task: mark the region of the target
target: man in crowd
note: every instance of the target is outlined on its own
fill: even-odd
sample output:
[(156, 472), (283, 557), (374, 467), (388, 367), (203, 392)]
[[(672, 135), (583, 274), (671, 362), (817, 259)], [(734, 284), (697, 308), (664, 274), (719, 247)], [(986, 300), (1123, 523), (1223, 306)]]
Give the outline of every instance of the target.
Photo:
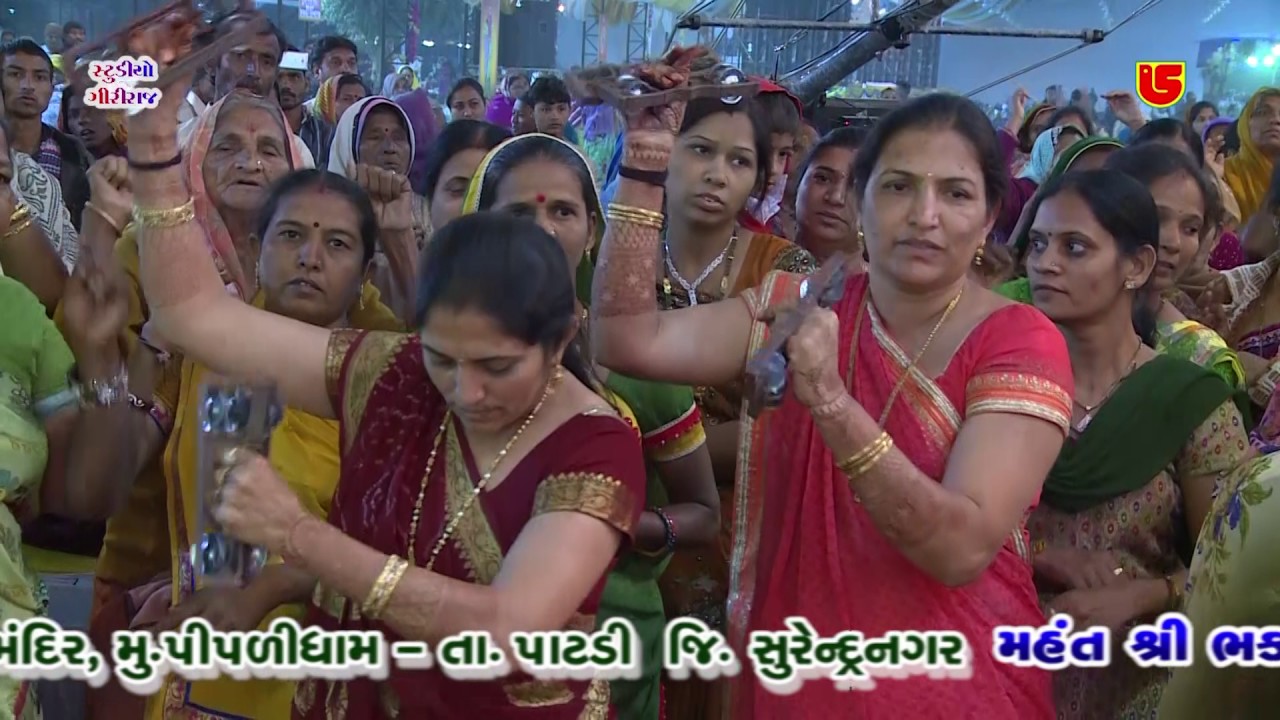
[(277, 96), (292, 131), (299, 136), (315, 158), (318, 167), (326, 167), (334, 129), (314, 113), (307, 111), (302, 102), (308, 92), (308, 55), (291, 46), (285, 53), (277, 77)]
[[(357, 45), (348, 38), (340, 36), (326, 36), (316, 40), (309, 57), (309, 66), (316, 88), (329, 78), (344, 74), (358, 74), (359, 57)], [(305, 109), (310, 113), (315, 102), (314, 98), (305, 102)]]
[(5, 117), (9, 124), (11, 148), (29, 155), (61, 185), (65, 202), (74, 226), (79, 230), (84, 204), (88, 199), (89, 189), (87, 174), (91, 156), (79, 141), (41, 120), (49, 105), (54, 89), (54, 69), (52, 60), (42, 47), (29, 38), (21, 38), (3, 49), (3, 75), (0, 80), (3, 90)]
[(76, 21), (69, 21), (62, 26), (62, 35), (61, 52), (66, 52), (85, 42), (86, 38), (86, 31), (84, 26), (80, 23)]
[(41, 47), (48, 56), (56, 55), (62, 53), (62, 41), (63, 35), (62, 26), (57, 23), (47, 23), (44, 29), (43, 35), (46, 43)]

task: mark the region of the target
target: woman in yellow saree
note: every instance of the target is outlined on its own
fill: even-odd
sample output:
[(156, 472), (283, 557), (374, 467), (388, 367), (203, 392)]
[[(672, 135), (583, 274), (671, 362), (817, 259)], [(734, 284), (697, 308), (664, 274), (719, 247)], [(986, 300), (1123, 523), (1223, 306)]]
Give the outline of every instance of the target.
[[(403, 327), (385, 307), (366, 308), (367, 290), (364, 279), (379, 230), (372, 205), (358, 185), (325, 171), (305, 170), (288, 175), (276, 185), (266, 205), (258, 231), (263, 243), (259, 269), (261, 287), (252, 305), (318, 326), (392, 330)], [(222, 630), (248, 630), (264, 627), (277, 617), (303, 618), (303, 602), (309, 597), (314, 582), (274, 562), (243, 589), (197, 589), (188, 552), (195, 539), (199, 392), (209, 372), (193, 361), (182, 360), (173, 430), (164, 449), (163, 466), (168, 486), (168, 507), (171, 562), (177, 570), (172, 587), (173, 608), (156, 627), (173, 628), (189, 617), (202, 616)], [(339, 476), (338, 423), (287, 407), (271, 438), (270, 461), (312, 515), (325, 518)], [(277, 680), (236, 681), (228, 678), (195, 683), (172, 676), (148, 705), (148, 718), (287, 718), (294, 693), (294, 681)]]
[(1239, 205), (1242, 223), (1247, 223), (1262, 207), (1276, 159), (1280, 156), (1280, 87), (1262, 87), (1253, 94), (1237, 120), (1237, 129), (1240, 141), (1240, 151), (1225, 162), (1224, 177)]

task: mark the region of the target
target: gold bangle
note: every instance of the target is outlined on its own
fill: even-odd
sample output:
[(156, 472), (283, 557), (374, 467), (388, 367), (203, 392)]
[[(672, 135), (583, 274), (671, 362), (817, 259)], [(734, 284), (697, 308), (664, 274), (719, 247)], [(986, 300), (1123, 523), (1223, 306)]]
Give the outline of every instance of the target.
[(847, 476), (850, 480), (865, 476), (893, 447), (893, 442), (891, 438), (883, 444), (877, 447), (874, 452), (855, 467), (851, 468)]
[(607, 222), (612, 222), (625, 223), (653, 229), (659, 231), (663, 228), (663, 224), (648, 218), (626, 215), (611, 211), (606, 213), (606, 218)]
[(889, 435), (886, 431), (882, 431), (875, 439), (859, 450), (841, 462), (837, 463), (837, 467), (844, 475), (850, 475), (854, 469), (862, 465), (866, 459), (878, 451), (880, 447), (891, 443), (891, 439)]
[(392, 555), (387, 560), (382, 570), (361, 607), (362, 616), (374, 620), (379, 618), (389, 603), (392, 595), (409, 566), (408, 561), (398, 556)]
[(665, 220), (665, 215), (661, 212), (633, 206), (623, 205), (615, 203), (610, 203), (606, 209), (608, 211), (614, 211), (623, 214), (643, 216), (661, 222)]
[(192, 198), (182, 205), (174, 208), (156, 210), (150, 209), (145, 209), (135, 205), (132, 212), (133, 219), (140, 227), (155, 228), (173, 228), (182, 226), (195, 220), (194, 199)]
[(114, 230), (117, 237), (123, 234), (123, 228), (109, 215), (103, 210), (95, 205), (90, 201), (86, 201), (84, 207), (98, 216)]

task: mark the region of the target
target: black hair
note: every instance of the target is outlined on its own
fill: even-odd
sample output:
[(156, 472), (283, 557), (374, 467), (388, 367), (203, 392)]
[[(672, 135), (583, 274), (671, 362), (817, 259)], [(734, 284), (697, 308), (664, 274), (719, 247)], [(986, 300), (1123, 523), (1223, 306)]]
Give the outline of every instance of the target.
[(62, 35), (64, 40), (68, 34), (74, 30), (86, 31), (85, 25), (73, 20), (71, 21), (67, 21), (62, 27)]
[(1045, 112), (1052, 110), (1051, 106), (1043, 104), (1038, 104), (1028, 109), (1026, 116), (1018, 128), (1016, 135), (1019, 150), (1025, 154), (1029, 154), (1033, 149), (1035, 140), (1038, 138), (1032, 135), (1032, 129), (1035, 119)]
[(445, 106), (451, 108), (454, 95), (463, 89), (469, 88), (475, 91), (479, 96), (482, 103), (486, 100), (485, 92), (482, 86), (476, 79), (469, 77), (463, 77), (453, 84), (447, 96)]
[(0, 53), (0, 61), (8, 57), (19, 53), (41, 58), (45, 61), (49, 68), (51, 74), (55, 71), (52, 60), (49, 54), (37, 43), (32, 38), (26, 37), (21, 37), (4, 46)]
[(828, 148), (838, 148), (856, 150), (862, 146), (866, 139), (867, 133), (863, 128), (849, 126), (836, 128), (820, 138), (811, 148), (799, 164), (795, 173), (797, 183), (803, 179), (814, 159)]
[(352, 73), (342, 73), (335, 82), (334, 93), (335, 98), (341, 91), (343, 87), (356, 84), (360, 85), (365, 92), (366, 96), (372, 94), (368, 86), (360, 75)]
[(1135, 146), (1153, 143), (1161, 143), (1166, 144), (1172, 140), (1182, 140), (1197, 168), (1204, 168), (1204, 146), (1199, 134), (1194, 131), (1190, 124), (1174, 118), (1166, 117), (1151, 120), (1136, 131), (1129, 141), (1129, 146)]
[[(1145, 185), (1134, 177), (1114, 169), (1069, 172), (1050, 179), (1042, 186), (1036, 198), (1034, 212), (1045, 202), (1058, 195), (1069, 193), (1078, 197), (1088, 206), (1095, 220), (1113, 237), (1120, 255), (1131, 258), (1145, 247), (1157, 248), (1160, 229), (1160, 219), (1155, 203)], [(1143, 343), (1155, 347), (1156, 316), (1148, 297), (1151, 286), (1149, 281), (1135, 295), (1132, 322)]]
[[(490, 209), (496, 200), (497, 188), (506, 173), (532, 160), (545, 159), (557, 162), (572, 170), (579, 181), (584, 204), (590, 212), (600, 213), (602, 209), (593, 207), (597, 199), (594, 190), (594, 181), (584, 158), (576, 151), (564, 143), (548, 136), (532, 134), (506, 146), (491, 158), (478, 196), (478, 207), (481, 211)], [(603, 217), (597, 217), (597, 223), (603, 222)]]
[(795, 101), (786, 92), (765, 92), (755, 96), (751, 101), (758, 105), (769, 133), (788, 134), (796, 134), (799, 130), (801, 117)]
[(318, 169), (303, 169), (291, 172), (274, 183), (258, 218), (257, 232), (259, 238), (266, 238), (269, 227), (281, 204), (295, 194), (306, 191), (331, 191), (346, 199), (356, 210), (362, 247), (362, 263), (367, 266), (375, 254), (379, 232), (376, 215), (368, 195), (359, 185), (342, 175)]
[(335, 50), (344, 49), (350, 50), (358, 59), (359, 54), (357, 45), (347, 37), (334, 35), (322, 37), (316, 40), (308, 60), (308, 66), (313, 72), (322, 65), (326, 55)]
[(903, 96), (909, 96), (912, 90), (912, 84), (905, 80), (899, 80), (894, 84)]
[(1195, 103), (1188, 108), (1184, 119), (1187, 124), (1191, 125), (1202, 111), (1206, 109), (1211, 109), (1216, 117), (1220, 114), (1214, 103), (1206, 100), (1202, 100)]
[(1202, 167), (1196, 163), (1184, 152), (1165, 143), (1149, 142), (1145, 144), (1132, 145), (1112, 155), (1104, 165), (1105, 169), (1116, 170), (1132, 177), (1148, 187), (1160, 180), (1171, 176), (1184, 175), (1195, 183), (1202, 196), (1204, 220), (1204, 227), (1201, 232), (1201, 243), (1205, 240), (1210, 232), (1217, 226), (1224, 212), (1221, 195)]
[(534, 80), (526, 94), (526, 98), (534, 105), (541, 104), (570, 104), (572, 99), (567, 87), (563, 80), (554, 76), (543, 75)]
[(931, 93), (908, 101), (889, 112), (874, 126), (859, 150), (854, 163), (853, 174), (860, 204), (881, 155), (890, 141), (901, 132), (920, 129), (949, 129), (960, 135), (971, 145), (981, 168), (988, 212), (994, 212), (1001, 207), (1008, 189), (1008, 168), (991, 123), (983, 110), (967, 98), (947, 93)]
[(1050, 118), (1047, 127), (1054, 127), (1062, 123), (1063, 119), (1073, 116), (1080, 118), (1083, 122), (1083, 128), (1085, 137), (1096, 135), (1096, 127), (1090, 113), (1079, 107), (1072, 105), (1068, 105), (1056, 110)]
[[(577, 297), (562, 247), (547, 231), (531, 220), (500, 212), (482, 212), (462, 215), (435, 232), (422, 257), (414, 324), (421, 329), (432, 310), (476, 310), (493, 319), (508, 335), (551, 352), (568, 338), (577, 314)], [(591, 389), (600, 387), (576, 340), (567, 345), (562, 360), (564, 368)]]
[(1228, 124), (1224, 135), (1223, 150), (1228, 157), (1239, 153), (1241, 146), (1238, 123), (1233, 122)]
[(445, 164), (457, 153), (470, 149), (489, 151), (511, 136), (511, 132), (507, 129), (484, 121), (461, 119), (446, 125), (437, 136), (428, 153), (425, 169), (425, 189), (424, 196), (430, 200), (433, 196)]
[(770, 170), (771, 140), (768, 122), (762, 113), (758, 103), (747, 101), (728, 103), (716, 98), (697, 98), (688, 102), (679, 135), (683, 135), (706, 118), (719, 114), (745, 114), (751, 124), (753, 135), (752, 141), (756, 154), (756, 189), (763, 188)]

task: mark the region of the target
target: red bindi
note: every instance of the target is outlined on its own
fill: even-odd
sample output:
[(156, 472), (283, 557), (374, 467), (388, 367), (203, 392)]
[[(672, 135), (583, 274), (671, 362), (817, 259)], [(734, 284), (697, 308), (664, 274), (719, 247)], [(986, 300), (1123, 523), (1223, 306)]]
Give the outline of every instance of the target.
[(537, 194), (535, 199), (538, 204), (544, 204), (546, 201), (546, 196), (541, 193)]

